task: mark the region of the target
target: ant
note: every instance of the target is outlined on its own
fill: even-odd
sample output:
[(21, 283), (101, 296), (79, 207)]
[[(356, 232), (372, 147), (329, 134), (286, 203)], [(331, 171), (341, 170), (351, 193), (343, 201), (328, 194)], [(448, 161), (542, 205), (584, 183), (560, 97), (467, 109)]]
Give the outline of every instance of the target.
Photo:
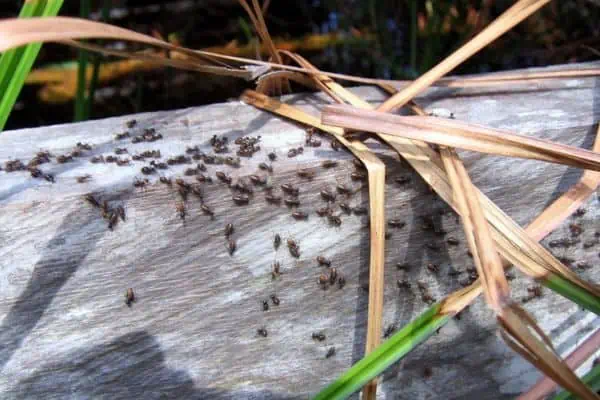
[(132, 288), (128, 288), (126, 291), (125, 296), (125, 304), (129, 307), (131, 307), (131, 305), (135, 300), (135, 296), (134, 292)]
[(316, 257), (316, 259), (319, 264), (319, 265), (324, 266), (330, 267), (331, 265), (331, 261), (325, 257), (320, 255)]

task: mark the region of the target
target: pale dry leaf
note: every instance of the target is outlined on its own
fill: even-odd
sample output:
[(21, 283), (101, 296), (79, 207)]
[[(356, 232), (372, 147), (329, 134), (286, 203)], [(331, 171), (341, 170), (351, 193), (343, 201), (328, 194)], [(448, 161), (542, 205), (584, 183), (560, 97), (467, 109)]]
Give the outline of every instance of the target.
[[(577, 369), (584, 361), (594, 355), (600, 347), (600, 329), (590, 336), (565, 358), (565, 363), (573, 370)], [(544, 398), (556, 389), (556, 383), (550, 378), (544, 375), (538, 382), (526, 392), (521, 394), (516, 400), (538, 400)]]
[[(523, 272), (536, 279), (543, 279), (548, 273), (555, 273), (598, 296), (600, 292), (598, 285), (586, 282), (562, 264), (549, 252), (542, 246), (530, 238), (525, 231), (501, 210), (480, 191), (476, 190), (482, 203), (486, 217), (491, 224), (493, 238), (499, 246), (501, 255), (511, 263), (518, 265)], [(403, 157), (440, 196), (444, 200), (458, 212), (452, 198), (452, 191), (446, 174), (443, 168), (440, 156), (425, 143), (419, 140), (413, 140), (398, 138), (393, 142), (387, 143)], [(330, 79), (323, 83), (334, 89), (339, 96), (343, 97), (354, 106), (367, 109), (373, 107)], [(325, 125), (320, 124), (319, 128), (325, 130)]]
[[(346, 81), (377, 85), (409, 85), (412, 81), (400, 81), (365, 78), (342, 74), (320, 71), (312, 71), (305, 68), (279, 64), (240, 57), (230, 56), (209, 51), (195, 50), (177, 46), (137, 32), (107, 24), (77, 18), (65, 17), (49, 17), (45, 18), (7, 19), (0, 21), (0, 52), (23, 45), (36, 42), (59, 42), (67, 40), (86, 39), (108, 39), (134, 41), (162, 48), (170, 51), (171, 58), (192, 58), (204, 63), (210, 63), (230, 69), (225, 62), (232, 62), (263, 67), (237, 76), (246, 79), (253, 79), (270, 69), (283, 70), (311, 75), (319, 74)], [(450, 77), (441, 79), (432, 85), (437, 86), (467, 87), (476, 85), (481, 86), (495, 85), (502, 80), (502, 76), (497, 76), (496, 80), (489, 79), (478, 83), (476, 78)], [(600, 74), (600, 69), (589, 68), (585, 69), (577, 68), (570, 71), (545, 72), (546, 76), (540, 76), (536, 79), (548, 79), (561, 78), (561, 74), (570, 73), (582, 77), (596, 76)], [(280, 77), (273, 77), (267, 81)], [(513, 79), (519, 80), (518, 76)], [(228, 71), (228, 75), (233, 75)], [(266, 81), (263, 86), (267, 85)]]
[(472, 184), (464, 166), (453, 149), (442, 147), (440, 150), (446, 171), (453, 190), (454, 197), (462, 219), (465, 233), (480, 278), (487, 303), (498, 314), (509, 300), (510, 293), (501, 262), (492, 240), (488, 225), (483, 215), (477, 196), (473, 194)]
[[(367, 170), (369, 187), (370, 249), (369, 280), (369, 314), (367, 331), (366, 352), (370, 352), (379, 344), (382, 324), (385, 238), (385, 214), (384, 210), (385, 166), (362, 142), (348, 142), (343, 136), (343, 130), (338, 128), (324, 130), (331, 134), (344, 145), (363, 162)], [(246, 91), (241, 97), (242, 101), (262, 109), (270, 111), (310, 126), (319, 125), (319, 119), (290, 106), (255, 91)]]
[[(445, 314), (448, 313), (453, 315), (461, 311), (465, 306), (469, 304), (477, 297), (481, 290), (479, 279), (478, 281), (469, 287), (458, 291), (450, 295), (441, 302), (441, 313)], [(253, 104), (285, 117), (291, 114), (289, 109), (291, 107), (265, 96), (259, 96), (260, 101)], [(323, 130), (332, 130), (337, 133), (339, 132), (336, 128), (322, 125), (318, 123), (318, 120), (314, 117), (298, 110), (293, 117), (297, 120)], [(478, 194), (480, 199), (487, 199), (482, 194)], [(536, 237), (537, 241), (542, 237)]]
[(519, 0), (512, 6), (473, 38), (453, 53), (430, 70), (421, 76), (411, 84), (394, 95), (377, 108), (381, 111), (389, 111), (402, 106), (433, 84), (437, 80), (448, 73), (483, 48), (492, 42), (542, 7), (547, 4), (550, 0)]
[(541, 370), (548, 376), (572, 393), (583, 399), (594, 400), (600, 399), (599, 395), (595, 393), (583, 383), (556, 353), (549, 339), (539, 328), (527, 313), (513, 304), (504, 308), (498, 317), (498, 321), (502, 327), (501, 336), (510, 347)]
[[(484, 293), (489, 305), (496, 313), (503, 331), (502, 336), (510, 346), (516, 350), (535, 366), (547, 375), (553, 377), (559, 376), (563, 385), (584, 398), (594, 399), (593, 394), (579, 379), (557, 355), (550, 340), (537, 324), (533, 317), (515, 304), (511, 304), (509, 290), (502, 266), (492, 240), (478, 200), (473, 190), (473, 186), (465, 169), (457, 154), (451, 149), (441, 147), (442, 158), (452, 185), (456, 201), (461, 211), (465, 233), (479, 273)], [(532, 330), (538, 335), (533, 335)]]
[(385, 137), (386, 141), (393, 142), (395, 137), (416, 140), (420, 140), (444, 146), (460, 148), (489, 154), (532, 159), (600, 171), (600, 154), (586, 150), (546, 140), (465, 122), (429, 116), (425, 117), (404, 116), (394, 115), (384, 112), (361, 109), (340, 105), (325, 106), (322, 112), (322, 122), (326, 124), (353, 130), (389, 135)]
[[(481, 192), (476, 190), (482, 204), (486, 218), (491, 224), (493, 238), (499, 246), (499, 251), (508, 262), (516, 265), (526, 274), (536, 279), (542, 279), (550, 273), (556, 273), (578, 286), (582, 287), (597, 296), (600, 295), (600, 288), (595, 284), (587, 282), (579, 277), (572, 271), (563, 265), (550, 253), (542, 246), (531, 239), (524, 230), (509, 217)], [(439, 155), (424, 142), (405, 139), (400, 139), (390, 145), (399, 152), (423, 178), (440, 196), (445, 201), (456, 210), (450, 185)], [(324, 125), (310, 115), (308, 121), (301, 121), (322, 130), (340, 132), (337, 128)], [(280, 115), (287, 116), (278, 112), (282, 103), (270, 99), (268, 110)], [(365, 101), (357, 99), (354, 105), (359, 105)]]
[[(107, 24), (75, 18), (63, 17), (48, 17), (44, 18), (10, 19), (0, 21), (0, 52), (23, 45), (36, 42), (58, 42), (81, 48), (87, 48), (104, 53), (159, 62), (164, 65), (169, 65), (187, 69), (191, 69), (192, 64), (195, 71), (232, 76), (247, 79), (253, 79), (257, 75), (254, 71), (230, 66), (217, 58), (181, 47), (150, 36)], [(174, 53), (184, 53), (187, 57), (186, 61), (164, 59), (159, 56), (154, 57), (148, 53), (130, 52), (123, 52), (116, 50), (103, 49), (94, 45), (74, 42), (74, 39), (96, 38), (122, 40), (147, 44)]]
[[(368, 321), (365, 354), (368, 354), (376, 348), (380, 342), (381, 322), (383, 314), (384, 272), (384, 261), (382, 253), (381, 257), (371, 258), (374, 262), (370, 265)], [(311, 77), (317, 86), (331, 97), (335, 102), (344, 103), (343, 95), (347, 92), (334, 85), (332, 79), (323, 75), (312, 75)], [(363, 400), (375, 400), (377, 389), (377, 380), (373, 380), (363, 387)], [(301, 56), (287, 51), (281, 52), (298, 63), (300, 66), (312, 71), (317, 71), (319, 70)], [(371, 236), (371, 249), (379, 248), (384, 249), (385, 237), (379, 235), (377, 236)], [(371, 223), (376, 220), (380, 223), (384, 224), (385, 219), (383, 213), (380, 215), (370, 216)], [(370, 203), (377, 200), (370, 196)], [(383, 186), (380, 191), (384, 192)], [(381, 184), (385, 183), (384, 179)]]

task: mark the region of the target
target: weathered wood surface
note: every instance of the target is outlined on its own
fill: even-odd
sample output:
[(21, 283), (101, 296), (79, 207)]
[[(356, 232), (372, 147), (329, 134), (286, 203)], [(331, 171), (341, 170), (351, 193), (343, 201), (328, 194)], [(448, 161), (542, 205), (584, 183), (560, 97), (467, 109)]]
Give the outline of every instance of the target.
[[(303, 145), (305, 133), (301, 127), (237, 102), (183, 110), (136, 115), (135, 135), (152, 126), (165, 138), (152, 143), (132, 144), (130, 140), (115, 141), (113, 135), (126, 130), (127, 117), (1, 133), (0, 162), (18, 158), (27, 163), (39, 149), (58, 155), (71, 152), (77, 142), (90, 143), (93, 149), (68, 164), (41, 164), (41, 170), (55, 175), (56, 183), (31, 178), (27, 172), (0, 173), (0, 372), (2, 398), (305, 398), (319, 390), (363, 356), (366, 329), (369, 237), (364, 217), (342, 215), (343, 224), (335, 229), (314, 213), (323, 204), (318, 191), (343, 183), (358, 190), (348, 201), (353, 206), (367, 206), (368, 191), (348, 178), (353, 169), (350, 153), (333, 151), (327, 142), (294, 158), (286, 158), (287, 149)], [(436, 300), (460, 287), (471, 265), (457, 218), (394, 154), (371, 142), (387, 166), (386, 217), (406, 220), (407, 227), (389, 230), (391, 237), (386, 243), (385, 325), (403, 326), (426, 308), (415, 282), (425, 280)], [(531, 385), (540, 375), (511, 351), (495, 334), (492, 315), (480, 299), (469, 310), (384, 374), (378, 398), (511, 398)], [(234, 206), (229, 188), (221, 183), (203, 185), (204, 201), (216, 211), (214, 220), (200, 212), (200, 202), (190, 194), (185, 224), (175, 211), (178, 195), (154, 175), (145, 190), (131, 186), (145, 162), (134, 162), (128, 167), (90, 163), (90, 156), (110, 155), (116, 147), (127, 147), (130, 154), (157, 148), (165, 158), (183, 153), (187, 146), (198, 145), (209, 153), (209, 139), (214, 134), (227, 136), (231, 142), (243, 135), (262, 136), (260, 152), (237, 168), (208, 165), (210, 176), (221, 169), (236, 179), (256, 173), (258, 163), (266, 160), (266, 151), (275, 150), (279, 156), (270, 179), (276, 187), (286, 182), (300, 186), (300, 209), (310, 213), (308, 221), (294, 221), (287, 206), (269, 206), (258, 188), (248, 206)], [(590, 78), (481, 89), (433, 89), (418, 100), (427, 109), (450, 109), (457, 118), (590, 148), (600, 113), (600, 81)], [(580, 171), (555, 165), (462, 152), (473, 181), (518, 223), (525, 225), (579, 178)], [(526, 303), (563, 355), (599, 326), (599, 319), (545, 289), (543, 297)], [(553, 249), (557, 255), (592, 264), (592, 268), (577, 270), (587, 279), (598, 282), (598, 246), (584, 248), (584, 242), (596, 242), (598, 199), (594, 194), (584, 216), (568, 221), (545, 241), (569, 236), (568, 224), (576, 220), (584, 229), (579, 243), (569, 249)], [(92, 192), (127, 211), (127, 219), (110, 232), (99, 211), (82, 201), (82, 195)], [(320, 289), (316, 278), (326, 269), (317, 266), (316, 255), (328, 256), (347, 281), (345, 288)], [(293, 95), (286, 100), (314, 113), (324, 96)], [(511, 286), (516, 299), (523, 298), (532, 282), (517, 272)], [(228, 255), (223, 229), (228, 222), (235, 224), (236, 253)], [(404, 274), (395, 264), (407, 262), (412, 289), (398, 289), (396, 283)], [(383, 95), (373, 88), (356, 88), (355, 92), (372, 102), (382, 101)], [(423, 230), (421, 216), (432, 216), (437, 230), (447, 231), (446, 236)], [(292, 259), (284, 243), (290, 237), (300, 244), (301, 258)], [(295, 173), (308, 166), (318, 172), (313, 182), (301, 181)], [(262, 301), (275, 293), (282, 303), (262, 312)], [(138, 300), (129, 308), (124, 304), (124, 291), (132, 286)], [(271, 264), (278, 259), (283, 265), (280, 279), (271, 280)], [(177, 178), (190, 165), (170, 167), (163, 175)], [(318, 165), (324, 159), (340, 160), (339, 166), (326, 171)], [(325, 342), (315, 342), (310, 335), (317, 330), (326, 333)], [(93, 179), (86, 183), (77, 184), (74, 177), (90, 173)], [(285, 241), (277, 252), (272, 244), (276, 232)], [(393, 182), (401, 174), (413, 177), (405, 186)], [(440, 272), (434, 275), (425, 268), (428, 263), (439, 264)], [(457, 247), (445, 243), (449, 235), (461, 240)], [(335, 346), (336, 356), (326, 359), (327, 348)], [(267, 328), (268, 338), (257, 336), (257, 328)], [(425, 379), (424, 368), (431, 367), (432, 376)]]

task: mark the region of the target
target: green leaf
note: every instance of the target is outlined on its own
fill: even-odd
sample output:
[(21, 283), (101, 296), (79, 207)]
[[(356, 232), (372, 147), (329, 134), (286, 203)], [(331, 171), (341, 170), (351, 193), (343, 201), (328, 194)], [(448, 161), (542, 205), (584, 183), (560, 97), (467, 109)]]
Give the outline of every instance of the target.
[[(440, 303), (437, 303), (389, 339), (376, 348), (373, 352), (358, 362), (343, 375), (316, 395), (315, 400), (344, 399), (359, 389), (382, 372), (391, 365), (403, 357), (432, 335), (436, 330), (443, 326), (449, 321), (450, 317), (445, 315), (439, 315)], [(590, 311), (600, 315), (600, 302), (598, 298), (557, 275), (549, 275), (547, 279), (541, 283), (558, 293)]]
[[(93, 57), (93, 63), (92, 76), (89, 88), (89, 92), (87, 98), (86, 104), (86, 108), (87, 118), (90, 118), (92, 115), (93, 104), (95, 91), (98, 83), (101, 60), (102, 56), (99, 54), (95, 54)], [(108, 22), (111, 0), (104, 0), (101, 15), (101, 22)]]
[[(24, 46), (16, 49), (5, 51), (0, 57), (0, 93), (5, 93), (7, 87), (10, 81), (10, 76), (7, 80), (7, 74), (11, 71), (15, 69), (24, 51)], [(20, 11), (19, 18), (28, 18), (41, 15), (46, 1), (35, 1), (33, 2), (28, 2), (24, 4)]]
[(590, 293), (557, 275), (551, 274), (542, 283), (547, 287), (584, 308), (600, 316), (600, 299)]
[[(42, 45), (41, 43), (33, 43), (23, 47), (5, 52), (0, 59), (0, 131), (3, 130), (12, 109)], [(19, 16), (20, 18), (56, 16), (63, 4), (63, 0), (42, 0), (38, 1), (31, 1), (24, 4)]]
[[(80, 121), (88, 119), (88, 109), (86, 100), (87, 78), (88, 51), (84, 50), (79, 50), (78, 61), (77, 90), (76, 92), (74, 116), (74, 121)], [(90, 4), (90, 0), (80, 0), (80, 17), (85, 19), (89, 18), (91, 5)]]
[(344, 399), (359, 389), (405, 355), (427, 339), (449, 320), (449, 316), (439, 314), (441, 303), (436, 303), (420, 316), (379, 346), (371, 353), (357, 363), (339, 378), (316, 395), (315, 400), (323, 400)]

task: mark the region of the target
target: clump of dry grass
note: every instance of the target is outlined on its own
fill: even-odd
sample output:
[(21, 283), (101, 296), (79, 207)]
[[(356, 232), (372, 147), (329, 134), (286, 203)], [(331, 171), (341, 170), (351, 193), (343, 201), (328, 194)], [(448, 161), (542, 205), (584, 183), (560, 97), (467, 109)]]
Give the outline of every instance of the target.
[[(465, 45), (422, 76), (397, 92), (388, 82), (353, 77), (319, 71), (299, 55), (277, 50), (270, 37), (263, 16), (268, 4), (252, 0), (252, 6), (245, 0), (239, 0), (254, 24), (257, 34), (269, 49), (270, 62), (252, 60), (187, 49), (151, 37), (113, 26), (70, 18), (14, 20), (0, 22), (0, 51), (28, 43), (42, 41), (55, 41), (108, 54), (141, 59), (175, 67), (248, 79), (260, 77), (258, 89), (263, 93), (247, 91), (241, 98), (247, 103), (322, 130), (334, 136), (365, 164), (368, 174), (370, 200), (371, 238), (369, 313), (366, 353), (374, 351), (380, 339), (383, 298), (384, 231), (384, 191), (385, 167), (378, 157), (355, 136), (345, 134), (344, 128), (371, 131), (407, 161), (439, 195), (459, 213), (480, 278), (475, 284), (450, 295), (439, 304), (439, 315), (455, 315), (483, 291), (488, 305), (495, 312), (500, 331), (507, 344), (556, 382), (582, 398), (593, 399), (599, 397), (585, 386), (554, 351), (552, 344), (529, 314), (511, 301), (509, 286), (503, 269), (512, 264), (528, 275), (545, 282), (557, 279), (591, 299), (586, 305), (597, 312), (600, 289), (598, 285), (584, 281), (561, 263), (537, 242), (580, 204), (598, 185), (600, 173), (586, 171), (579, 185), (570, 190), (573, 197), (563, 196), (548, 209), (557, 214), (544, 213), (525, 231), (473, 185), (467, 171), (453, 148), (457, 147), (476, 151), (564, 164), (600, 172), (600, 158), (596, 153), (457, 121), (452, 122), (424, 116), (423, 112), (411, 99), (435, 83), (444, 86), (495, 85), (507, 81), (554, 78), (566, 75), (541, 74), (530, 76), (509, 74), (502, 78), (443, 79), (444, 75), (546, 4), (550, 0), (520, 0)], [(338, 103), (352, 106), (325, 108), (321, 120), (263, 94), (280, 93), (287, 88), (288, 79), (320, 89)], [(333, 78), (378, 84), (394, 95), (376, 109), (336, 83)], [(162, 54), (136, 53), (106, 49), (76, 41), (85, 38), (119, 39), (144, 43), (165, 50)], [(408, 105), (418, 117), (391, 116), (384, 113)], [(376, 380), (364, 387), (364, 399), (375, 399)], [(298, 67), (283, 65), (282, 55), (297, 63)], [(430, 143), (441, 145), (438, 153)], [(256, 70), (248, 65), (265, 67)], [(584, 72), (598, 74), (597, 70)], [(268, 68), (275, 70), (266, 74)]]

